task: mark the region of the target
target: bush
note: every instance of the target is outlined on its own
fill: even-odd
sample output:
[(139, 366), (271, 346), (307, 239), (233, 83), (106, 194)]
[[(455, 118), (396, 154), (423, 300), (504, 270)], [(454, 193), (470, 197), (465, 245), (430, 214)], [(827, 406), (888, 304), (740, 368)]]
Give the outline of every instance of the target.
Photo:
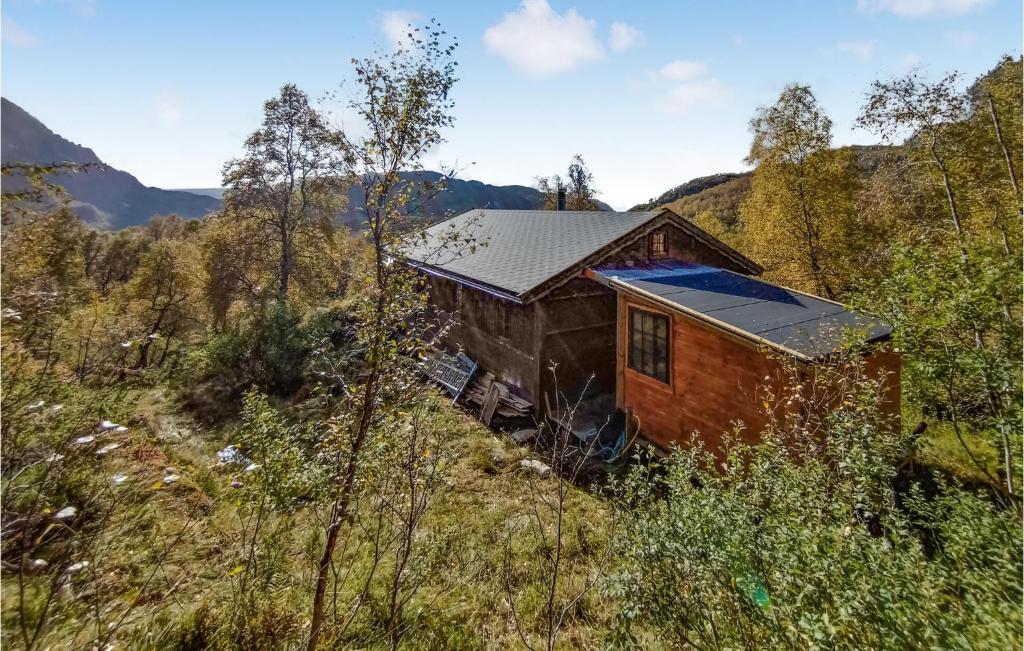
[(803, 431), (769, 430), (760, 446), (735, 445), (723, 461), (697, 447), (676, 453), (663, 463), (664, 476), (652, 478), (648, 468), (638, 468), (623, 482), (624, 531), (618, 542), (622, 566), (607, 587), (609, 594), (622, 600), (619, 635), (623, 643), (633, 642), (636, 625), (650, 625), (677, 645), (704, 648), (1019, 648), (1021, 644), (1021, 522), (1016, 512), (995, 506), (989, 497), (948, 483), (930, 502), (916, 486), (900, 497), (891, 488), (902, 437), (879, 425), (876, 394), (857, 390), (829, 418), (826, 437), (807, 437)]

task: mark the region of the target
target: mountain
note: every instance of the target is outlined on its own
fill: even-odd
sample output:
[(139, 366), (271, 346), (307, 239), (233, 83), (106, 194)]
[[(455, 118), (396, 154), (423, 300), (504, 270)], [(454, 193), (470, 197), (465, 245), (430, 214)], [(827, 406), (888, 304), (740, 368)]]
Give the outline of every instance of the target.
[[(435, 220), (445, 216), (457, 214), (476, 208), (511, 209), (536, 209), (543, 205), (544, 198), (541, 192), (534, 188), (520, 185), (496, 186), (473, 180), (455, 179), (448, 180), (445, 190), (420, 203), (414, 201), (410, 202), (410, 211), (428, 220)], [(348, 209), (339, 214), (339, 220), (354, 230), (360, 230), (363, 226), (364, 214), (356, 207), (362, 204), (361, 187), (353, 186), (348, 193)], [(436, 184), (443, 175), (434, 171), (400, 172), (403, 185), (412, 182), (419, 184)], [(224, 188), (200, 188), (181, 191), (222, 199)], [(599, 202), (601, 210), (612, 210), (608, 205)]]
[[(130, 174), (105, 165), (92, 150), (74, 143), (56, 134), (34, 117), (6, 98), (1, 98), (0, 104), (0, 160), (4, 164), (20, 163), (45, 164), (68, 162), (91, 165), (84, 172), (73, 174), (55, 174), (48, 179), (65, 188), (75, 211), (87, 222), (101, 227), (118, 228), (144, 223), (154, 214), (176, 214), (183, 217), (200, 217), (220, 207), (219, 199), (187, 192), (146, 187)], [(1, 179), (4, 190), (19, 187), (19, 178), (12, 176)]]
[[(73, 209), (87, 222), (99, 227), (117, 229), (145, 223), (154, 214), (176, 214), (185, 218), (200, 217), (221, 207), (223, 188), (202, 188), (167, 190), (145, 186), (130, 174), (105, 165), (93, 151), (59, 136), (13, 102), (3, 97), (0, 118), (0, 159), (4, 164), (23, 163), (39, 164), (74, 163), (90, 165), (84, 172), (50, 175), (49, 180), (67, 190)], [(473, 180), (450, 179), (444, 191), (413, 207), (418, 215), (430, 220), (476, 208), (513, 209), (534, 209), (543, 205), (543, 195), (535, 188), (520, 185), (496, 186)], [(432, 171), (401, 172), (403, 182), (435, 183), (443, 177), (440, 173)], [(339, 215), (339, 220), (355, 230), (362, 228), (363, 215), (353, 207)], [(5, 191), (14, 191), (25, 187), (16, 176), (6, 176), (0, 183)], [(354, 186), (349, 193), (349, 206), (361, 205), (360, 188)], [(612, 210), (608, 205), (599, 202), (602, 210)]]
[[(740, 206), (750, 191), (753, 172), (721, 173), (693, 179), (671, 189), (647, 203), (636, 206), (630, 210), (650, 210), (661, 207), (669, 208), (684, 217), (692, 219), (701, 212), (711, 212), (726, 228), (733, 229), (738, 223)], [(837, 149), (853, 152), (855, 174), (861, 178), (869, 178), (887, 158), (899, 155), (899, 148), (880, 145), (848, 145)]]
[(671, 189), (646, 203), (640, 204), (629, 209), (635, 211), (644, 211), (667, 205), (685, 197), (698, 194), (721, 184), (740, 178), (749, 176), (751, 172), (741, 173), (720, 173), (693, 179)]

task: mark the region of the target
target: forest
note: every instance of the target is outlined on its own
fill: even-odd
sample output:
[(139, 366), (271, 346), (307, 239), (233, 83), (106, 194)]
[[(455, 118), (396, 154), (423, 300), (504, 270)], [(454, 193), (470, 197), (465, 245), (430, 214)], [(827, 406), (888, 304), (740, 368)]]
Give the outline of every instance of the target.
[[(451, 90), (458, 82), (458, 44), (439, 26), (414, 31), (408, 48), (351, 62), (349, 112), (359, 120), (342, 130), (300, 89), (288, 83), (263, 105), (263, 122), (223, 167), (224, 208), (199, 221), (156, 215), (145, 226), (105, 232), (84, 226), (50, 173), (89, 174), (88, 166), (5, 165), (3, 172), (24, 182), (2, 200), (2, 463), (2, 643), (11, 649), (518, 648), (923, 648), (1008, 649), (1022, 646), (1022, 177), (1022, 59), (1006, 57), (977, 80), (911, 73), (865, 87), (858, 124), (878, 140), (871, 148), (833, 148), (832, 124), (809, 86), (793, 83), (751, 117), (750, 175), (729, 180), (736, 195), (695, 203), (694, 222), (765, 266), (766, 279), (855, 306), (891, 322), (903, 362), (901, 427), (886, 426), (876, 380), (859, 375), (815, 428), (782, 422), (767, 427), (756, 446), (727, 435), (723, 451), (692, 444), (660, 459), (638, 453), (592, 473), (558, 436), (533, 449), (487, 428), (422, 378), (418, 361), (451, 326), (437, 317), (415, 272), (395, 260), (422, 225), (413, 210), (445, 185), (405, 182), (455, 124)], [(572, 210), (596, 206), (592, 177), (578, 157), (567, 174)], [(333, 219), (340, 209), (359, 210), (367, 227), (356, 234)], [(815, 397), (796, 381), (776, 400), (801, 407)], [(521, 462), (540, 458), (552, 471), (538, 474)], [(538, 183), (547, 194), (564, 182), (554, 176)]]

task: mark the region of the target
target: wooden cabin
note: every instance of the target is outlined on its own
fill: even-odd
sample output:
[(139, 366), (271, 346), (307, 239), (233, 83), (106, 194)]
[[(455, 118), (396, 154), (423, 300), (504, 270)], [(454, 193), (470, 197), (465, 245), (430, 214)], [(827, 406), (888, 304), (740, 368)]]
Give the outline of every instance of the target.
[(583, 392), (607, 396), (614, 409), (633, 414), (645, 439), (664, 449), (698, 431), (711, 443), (739, 419), (754, 433), (766, 422), (758, 388), (778, 369), (780, 354), (810, 366), (826, 358), (843, 343), (843, 330), (854, 326), (866, 334), (867, 341), (880, 344), (868, 363), (891, 374), (888, 401), (899, 410), (899, 357), (883, 345), (891, 332), (884, 323), (836, 303), (758, 280), (761, 267), (669, 209), (646, 212), (485, 210), (470, 211), (429, 228), (424, 241), (408, 251), (405, 259), (427, 277), (434, 306), (454, 319), (447, 345), (461, 351), (533, 405), (536, 416), (559, 395), (575, 400)]

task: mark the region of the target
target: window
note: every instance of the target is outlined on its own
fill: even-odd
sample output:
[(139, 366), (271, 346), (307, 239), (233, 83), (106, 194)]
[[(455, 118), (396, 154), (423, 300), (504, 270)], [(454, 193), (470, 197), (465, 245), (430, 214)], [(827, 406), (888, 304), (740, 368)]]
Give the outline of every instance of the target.
[(650, 237), (650, 253), (651, 257), (660, 257), (668, 254), (666, 233), (660, 230), (652, 233)]
[(636, 309), (630, 309), (630, 316), (628, 365), (632, 369), (668, 384), (669, 352), (669, 321), (667, 316)]

